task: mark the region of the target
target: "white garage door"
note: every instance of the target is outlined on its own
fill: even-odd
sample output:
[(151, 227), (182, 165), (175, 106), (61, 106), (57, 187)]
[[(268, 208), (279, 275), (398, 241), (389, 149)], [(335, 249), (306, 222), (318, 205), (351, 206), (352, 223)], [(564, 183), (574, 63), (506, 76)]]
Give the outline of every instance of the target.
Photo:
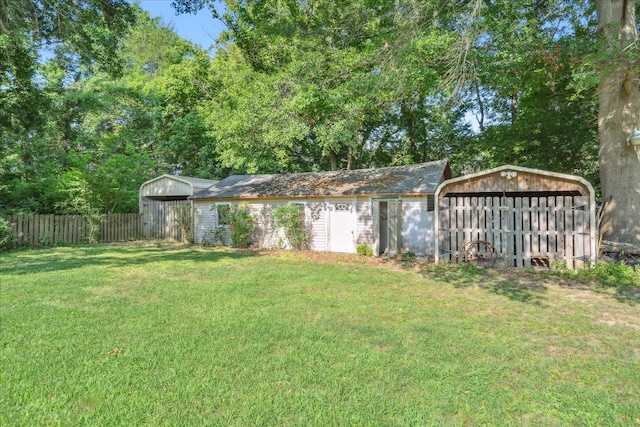
[(355, 253), (355, 235), (357, 220), (354, 202), (349, 202), (339, 201), (339, 202), (329, 202), (329, 252)]

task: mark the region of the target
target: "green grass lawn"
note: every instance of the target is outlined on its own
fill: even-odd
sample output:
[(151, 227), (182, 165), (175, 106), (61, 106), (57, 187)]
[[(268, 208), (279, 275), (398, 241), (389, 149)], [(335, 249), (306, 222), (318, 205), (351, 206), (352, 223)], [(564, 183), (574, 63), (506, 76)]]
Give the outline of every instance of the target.
[(640, 308), (637, 287), (609, 288), (538, 273), (485, 271), (468, 268), (400, 267), (353, 256), (321, 256), (289, 252), (253, 253), (197, 248), (142, 246), (97, 246), (18, 251), (0, 256), (0, 425), (124, 425), (262, 425), (267, 426), (512, 424), (519, 425), (640, 425)]

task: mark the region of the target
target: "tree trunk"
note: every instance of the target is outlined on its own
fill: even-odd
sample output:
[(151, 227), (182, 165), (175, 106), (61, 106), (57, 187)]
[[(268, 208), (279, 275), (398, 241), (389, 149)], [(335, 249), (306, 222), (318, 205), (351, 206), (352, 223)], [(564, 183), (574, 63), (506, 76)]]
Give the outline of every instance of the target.
[(600, 146), (599, 154), (600, 174), (603, 200), (610, 199), (605, 208), (601, 225), (601, 235), (606, 240), (640, 246), (640, 147), (634, 148), (629, 141), (634, 128), (640, 129), (640, 94), (637, 75), (637, 51), (632, 48), (624, 49), (638, 38), (635, 13), (635, 0), (596, 0), (599, 31), (603, 34), (602, 50), (613, 58), (615, 66), (609, 68), (601, 78), (599, 88), (599, 108), (598, 123)]
[(337, 171), (338, 169), (338, 154), (332, 149), (329, 150), (330, 156), (330, 163), (331, 171)]

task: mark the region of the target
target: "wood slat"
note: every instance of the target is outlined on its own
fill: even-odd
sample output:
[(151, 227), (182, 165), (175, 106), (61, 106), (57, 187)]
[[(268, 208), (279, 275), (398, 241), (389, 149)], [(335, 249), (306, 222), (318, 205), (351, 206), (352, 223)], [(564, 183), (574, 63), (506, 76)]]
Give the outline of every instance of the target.
[[(82, 217), (78, 215), (36, 215), (19, 216), (13, 215), (3, 217), (11, 223), (18, 234), (18, 244), (22, 246), (41, 246), (45, 244), (80, 244), (88, 242), (90, 229), (88, 222)], [(141, 216), (135, 212), (128, 214), (113, 214), (105, 216), (105, 220), (101, 225), (98, 242), (103, 243), (127, 240), (141, 239)]]

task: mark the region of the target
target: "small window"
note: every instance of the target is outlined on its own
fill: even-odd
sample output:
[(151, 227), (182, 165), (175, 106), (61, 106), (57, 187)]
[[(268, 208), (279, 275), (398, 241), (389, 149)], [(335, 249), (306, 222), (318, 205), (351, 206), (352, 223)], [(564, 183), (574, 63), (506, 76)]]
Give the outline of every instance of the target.
[(434, 211), (435, 209), (435, 196), (433, 195), (427, 195), (427, 211), (430, 212)]
[(227, 219), (229, 215), (230, 211), (230, 205), (228, 204), (220, 204), (216, 206), (217, 214), (217, 219), (218, 225), (226, 225), (227, 223)]
[(336, 212), (337, 211), (351, 211), (351, 204), (345, 203), (336, 203), (334, 208)]

